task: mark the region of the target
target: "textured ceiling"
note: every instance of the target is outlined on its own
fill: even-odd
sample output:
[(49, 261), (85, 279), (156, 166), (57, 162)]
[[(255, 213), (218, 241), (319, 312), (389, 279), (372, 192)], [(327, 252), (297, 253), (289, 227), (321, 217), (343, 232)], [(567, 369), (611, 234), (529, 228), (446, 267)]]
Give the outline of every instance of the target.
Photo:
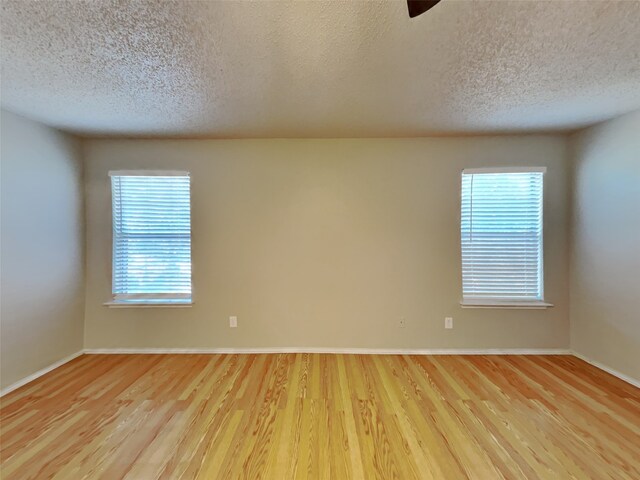
[(251, 137), (414, 136), (432, 134), (571, 129), (591, 124), (640, 107), (640, 1), (475, 1), (445, 0), (424, 15), (409, 20), (404, 0), (374, 1), (108, 1), (2, 0), (1, 34), (2, 104), (5, 108), (69, 131), (86, 134)]

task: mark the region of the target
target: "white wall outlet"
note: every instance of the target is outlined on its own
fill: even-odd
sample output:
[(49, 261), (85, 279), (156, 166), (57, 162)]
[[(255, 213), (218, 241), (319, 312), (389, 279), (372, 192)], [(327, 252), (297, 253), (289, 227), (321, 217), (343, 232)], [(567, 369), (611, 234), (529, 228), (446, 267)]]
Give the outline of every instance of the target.
[(404, 317), (403, 319), (402, 317), (399, 321), (399, 328), (405, 328), (406, 324)]
[(237, 317), (235, 316), (230, 316), (229, 319), (229, 327), (232, 328), (236, 328), (237, 326)]
[(445, 329), (453, 329), (453, 318), (451, 317), (445, 317)]

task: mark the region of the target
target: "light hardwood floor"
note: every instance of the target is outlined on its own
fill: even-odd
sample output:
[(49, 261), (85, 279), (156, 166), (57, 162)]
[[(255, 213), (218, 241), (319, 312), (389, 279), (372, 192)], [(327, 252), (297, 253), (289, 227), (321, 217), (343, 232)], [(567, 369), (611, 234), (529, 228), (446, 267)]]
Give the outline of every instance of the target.
[(640, 390), (570, 356), (376, 356), (297, 354), (276, 355), (84, 355), (3, 398), (0, 420), (1, 475), (3, 479), (241, 479), (446, 479), (633, 479), (640, 479)]

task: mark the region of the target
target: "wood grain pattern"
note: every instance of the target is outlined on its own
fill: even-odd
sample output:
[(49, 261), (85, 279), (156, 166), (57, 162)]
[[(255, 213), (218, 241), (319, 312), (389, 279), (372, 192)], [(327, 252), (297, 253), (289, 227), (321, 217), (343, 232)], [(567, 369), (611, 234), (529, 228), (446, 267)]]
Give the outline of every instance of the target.
[(640, 390), (571, 356), (390, 356), (300, 354), (265, 355), (84, 355), (2, 398), (0, 426), (0, 476), (4, 479), (344, 479), (603, 479), (630, 480), (640, 478)]

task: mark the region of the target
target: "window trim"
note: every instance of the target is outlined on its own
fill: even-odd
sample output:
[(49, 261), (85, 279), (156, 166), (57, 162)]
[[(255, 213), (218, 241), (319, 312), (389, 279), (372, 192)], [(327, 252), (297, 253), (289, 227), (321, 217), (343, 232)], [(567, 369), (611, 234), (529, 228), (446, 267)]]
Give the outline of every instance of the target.
[(483, 168), (467, 168), (462, 170), (461, 174), (471, 174), (494, 173), (541, 173), (546, 174), (547, 170), (547, 167), (487, 167)]
[(464, 168), (460, 173), (459, 192), (458, 196), (459, 204), (458, 232), (460, 235), (459, 239), (460, 251), (460, 260), (462, 260), (462, 233), (460, 228), (462, 219), (462, 175), (466, 174), (501, 173), (543, 173), (542, 192), (542, 207), (541, 214), (542, 232), (540, 242), (540, 249), (539, 274), (541, 279), (540, 286), (541, 299), (537, 300), (517, 300), (494, 298), (479, 298), (469, 297), (465, 298), (462, 283), (462, 264), (460, 269), (461, 289), (462, 294), (459, 303), (462, 308), (497, 309), (545, 309), (553, 307), (555, 305), (546, 301), (545, 292), (544, 244), (545, 226), (545, 221), (544, 210), (546, 182), (544, 181), (547, 171), (547, 167), (526, 166), (520, 167), (507, 166), (505, 167), (496, 167)]
[(181, 303), (163, 302), (127, 302), (109, 301), (103, 303), (103, 307), (104, 306), (111, 308), (189, 308), (194, 305), (194, 301)]
[(160, 176), (164, 177), (175, 176), (184, 176), (191, 177), (190, 173), (189, 171), (169, 170), (113, 170), (108, 172), (108, 177), (117, 176)]
[(480, 308), (525, 309), (546, 309), (554, 306), (554, 305), (543, 300), (537, 301), (505, 301), (482, 299), (470, 299), (464, 300), (459, 301), (462, 308)]
[[(113, 233), (111, 234), (111, 280), (110, 284), (111, 288), (110, 300), (102, 303), (102, 305), (110, 308), (189, 308), (194, 305), (193, 264), (193, 258), (191, 258), (191, 294), (176, 293), (148, 294), (113, 294), (113, 280), (115, 252), (114, 253), (115, 239)], [(110, 170), (107, 177), (120, 176), (144, 176), (148, 177), (155, 176), (169, 177), (174, 176), (184, 176), (189, 177), (189, 213), (192, 217), (191, 175), (189, 171), (173, 170)], [(192, 232), (192, 224), (190, 221), (189, 230), (189, 235), (192, 241), (193, 237)], [(110, 182), (111, 205), (113, 205), (113, 189)], [(112, 232), (114, 216), (112, 208), (111, 213)], [(193, 245), (191, 245), (191, 257), (193, 257)], [(148, 300), (145, 300), (145, 296), (148, 296)], [(161, 300), (164, 298), (168, 299), (165, 301)], [(178, 301), (182, 299), (187, 301)]]

